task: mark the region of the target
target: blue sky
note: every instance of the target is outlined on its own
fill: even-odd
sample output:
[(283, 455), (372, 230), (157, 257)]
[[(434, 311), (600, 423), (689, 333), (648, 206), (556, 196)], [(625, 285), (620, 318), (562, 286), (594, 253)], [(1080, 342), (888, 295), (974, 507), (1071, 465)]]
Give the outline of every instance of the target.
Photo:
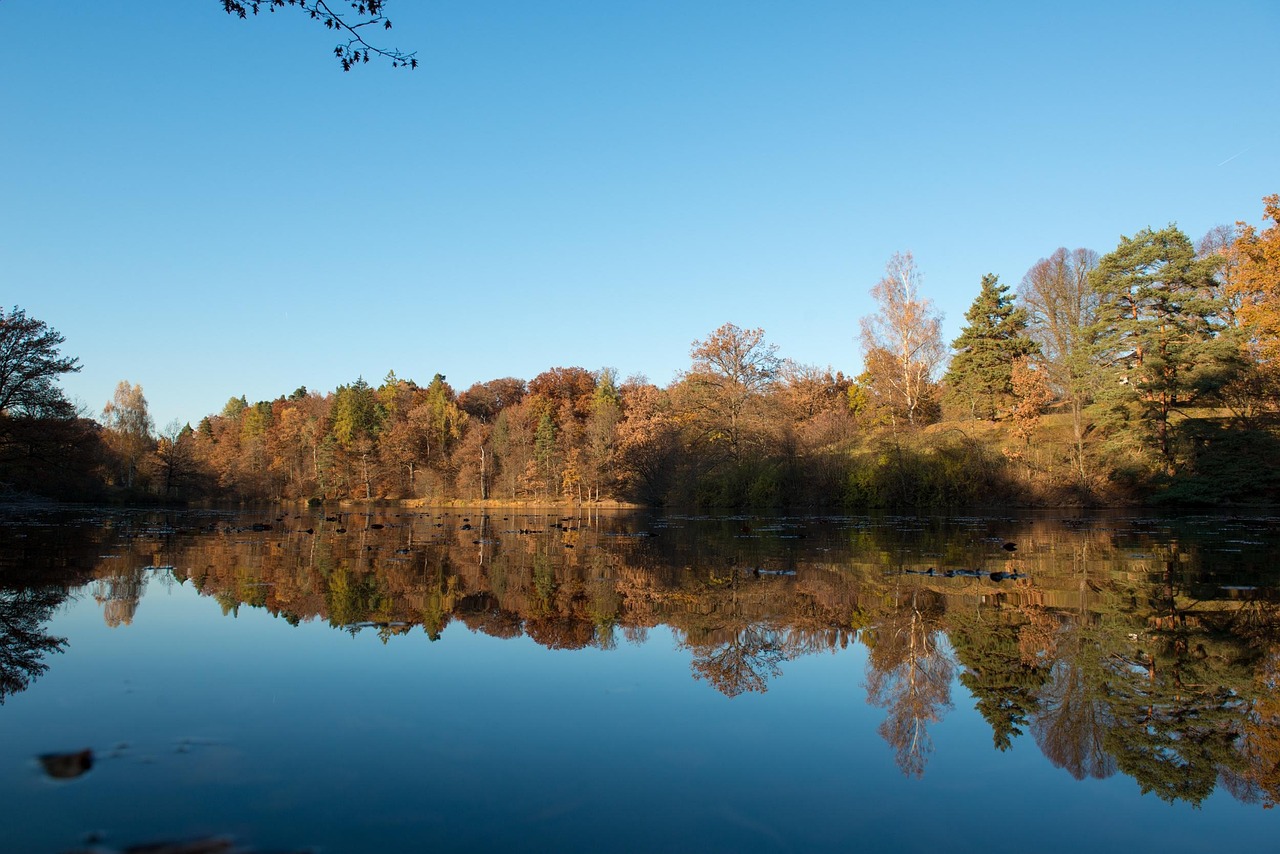
[(268, 400), (302, 385), (324, 391), (362, 375), (375, 384), (390, 370), (423, 383), (440, 371), (458, 388), (503, 375), (529, 378), (551, 366), (613, 367), (664, 385), (688, 365), (690, 344), (726, 322), (761, 328), (786, 358), (856, 374), (858, 319), (874, 310), (868, 293), (894, 252), (912, 250), (952, 340), (986, 272), (1015, 287), (1031, 264), (1060, 246), (1113, 250), (1121, 235), (1176, 222), (1195, 240), (1217, 223), (1261, 220), (1261, 196), (1280, 191), (1280, 114), (1269, 77), (1280, 35), (1280, 4), (1273, 1), (1088, 3), (618, 2), (391, 0), (387, 44), (417, 50), (421, 68), (407, 73), (376, 63), (344, 75), (332, 59), (333, 35), (288, 10), (243, 23), (224, 15), (217, 0), (0, 0), (0, 304), (20, 306), (62, 332), (85, 368), (63, 386), (95, 416), (122, 378), (143, 385), (157, 423), (198, 420), (236, 395)]

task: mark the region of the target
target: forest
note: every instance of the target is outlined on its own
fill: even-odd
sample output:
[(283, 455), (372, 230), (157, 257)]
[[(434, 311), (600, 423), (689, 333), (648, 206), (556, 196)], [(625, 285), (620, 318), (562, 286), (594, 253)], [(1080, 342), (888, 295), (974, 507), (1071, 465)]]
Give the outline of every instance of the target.
[(429, 503), (645, 504), (676, 507), (953, 508), (983, 504), (1108, 505), (1136, 502), (1267, 503), (1280, 496), (1280, 195), (1263, 198), (1265, 226), (1218, 226), (1195, 243), (1174, 225), (1125, 237), (1110, 253), (1061, 248), (1032, 265), (1015, 289), (994, 275), (983, 276), (959, 337), (948, 345), (912, 254), (895, 254), (871, 292), (877, 311), (860, 320), (861, 374), (786, 360), (762, 330), (725, 324), (691, 345), (688, 368), (665, 388), (610, 368), (552, 367), (527, 380), (507, 376), (456, 390), (440, 373), (421, 383), (390, 372), (374, 385), (362, 377), (328, 392), (299, 387), (272, 400), (233, 398), (218, 412), (156, 430), (142, 387), (123, 380), (100, 414), (75, 411), (56, 381), (81, 365), (61, 352), (64, 336), (18, 307), (0, 315), (0, 492), (72, 500), (144, 502), (399, 500)]

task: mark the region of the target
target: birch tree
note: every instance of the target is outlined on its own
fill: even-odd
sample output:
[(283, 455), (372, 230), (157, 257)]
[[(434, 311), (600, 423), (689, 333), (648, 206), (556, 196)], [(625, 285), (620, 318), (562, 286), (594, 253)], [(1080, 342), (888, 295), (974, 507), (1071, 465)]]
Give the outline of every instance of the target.
[(920, 273), (910, 252), (894, 254), (886, 266), (886, 275), (872, 288), (871, 293), (879, 308), (875, 314), (861, 319), (861, 336), (866, 374), (872, 392), (889, 411), (895, 428), (901, 421), (913, 426), (928, 422), (936, 398), (934, 375), (944, 358), (945, 348), (941, 334), (941, 314), (935, 310), (932, 301), (921, 297), (919, 291)]

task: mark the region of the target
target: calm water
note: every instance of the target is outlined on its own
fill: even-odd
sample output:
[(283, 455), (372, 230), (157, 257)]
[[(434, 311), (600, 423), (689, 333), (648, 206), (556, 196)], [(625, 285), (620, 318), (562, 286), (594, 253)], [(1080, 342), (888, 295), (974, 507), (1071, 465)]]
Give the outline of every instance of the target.
[(1280, 518), (1091, 516), (734, 518), (457, 512), (162, 514), (86, 511), (56, 516), (8, 511), (0, 522), (0, 773), (4, 851), (123, 850), (140, 843), (220, 837), (254, 851), (545, 851), (1126, 850), (1199, 851), (1227, 843), (1274, 851), (1280, 790)]

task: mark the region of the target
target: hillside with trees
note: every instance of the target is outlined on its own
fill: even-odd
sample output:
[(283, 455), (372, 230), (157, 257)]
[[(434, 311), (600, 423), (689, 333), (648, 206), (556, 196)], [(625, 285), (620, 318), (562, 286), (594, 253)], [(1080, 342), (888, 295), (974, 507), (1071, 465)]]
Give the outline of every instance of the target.
[(63, 336), (18, 308), (0, 318), (0, 482), (7, 491), (70, 498), (150, 501), (367, 500), (572, 503), (625, 502), (694, 507), (959, 507), (976, 504), (1105, 504), (1136, 501), (1271, 502), (1280, 494), (1277, 358), (1280, 354), (1280, 196), (1263, 199), (1269, 227), (1219, 227), (1197, 244), (1175, 226), (1141, 230), (1104, 256), (1088, 249), (1058, 249), (1030, 267), (1015, 291), (992, 274), (983, 277), (949, 357), (938, 313), (924, 293), (924, 277), (911, 253), (894, 254), (871, 293), (877, 310), (859, 324), (863, 371), (857, 375), (787, 360), (760, 330), (725, 324), (690, 345), (688, 368), (665, 387), (606, 368), (552, 367), (527, 380), (507, 376), (456, 390), (440, 373), (421, 383), (390, 372), (374, 385), (362, 377), (328, 392), (299, 387), (272, 400), (230, 399), (220, 412), (155, 430), (142, 387), (123, 380), (96, 420), (74, 411), (55, 383), (80, 363), (60, 354)]

